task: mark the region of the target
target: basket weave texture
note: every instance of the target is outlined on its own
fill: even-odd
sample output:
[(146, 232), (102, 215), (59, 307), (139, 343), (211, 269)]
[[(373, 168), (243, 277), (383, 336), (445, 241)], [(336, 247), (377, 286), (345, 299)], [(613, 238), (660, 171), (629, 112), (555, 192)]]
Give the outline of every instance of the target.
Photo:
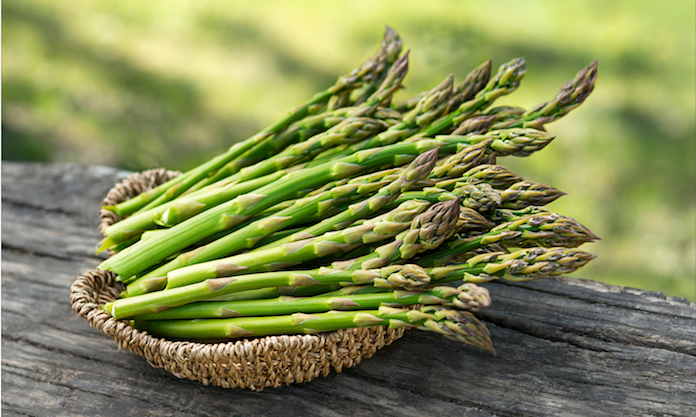
[[(153, 367), (165, 369), (178, 377), (199, 381), (204, 385), (211, 385), (229, 388), (243, 388), (260, 391), (266, 388), (305, 382), (357, 365), (364, 359), (370, 358), (379, 349), (390, 344), (404, 334), (405, 329), (387, 329), (381, 326), (366, 328), (356, 328), (311, 335), (288, 335), (238, 340), (233, 342), (205, 343), (169, 340), (152, 336), (146, 332), (137, 330), (124, 321), (115, 320), (105, 311), (100, 308), (104, 303), (115, 300), (123, 289), (122, 284), (116, 282), (113, 272), (94, 269), (79, 275), (71, 287), (70, 298), (73, 310), (88, 321), (91, 326), (118, 342), (118, 347), (143, 356)], [(180, 173), (158, 169), (132, 174), (111, 189), (101, 205), (111, 205), (124, 201), (152, 188), (174, 177)], [(99, 230), (102, 234), (105, 228), (119, 220), (118, 216), (108, 210), (101, 210)]]

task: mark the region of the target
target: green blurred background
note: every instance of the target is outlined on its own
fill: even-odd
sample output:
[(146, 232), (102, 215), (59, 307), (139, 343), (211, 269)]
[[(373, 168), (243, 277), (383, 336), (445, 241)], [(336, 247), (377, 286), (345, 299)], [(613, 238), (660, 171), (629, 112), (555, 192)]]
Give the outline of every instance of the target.
[(527, 58), (527, 74), (519, 90), (496, 103), (529, 107), (552, 98), (561, 85), (595, 57), (600, 61), (597, 88), (585, 104), (565, 118), (546, 127), (559, 138), (542, 152), (529, 158), (499, 160), (526, 178), (554, 186), (569, 193), (550, 208), (579, 220), (604, 239), (583, 248), (601, 256), (575, 276), (652, 290), (696, 300), (696, 199), (695, 56), (696, 10), (694, 0), (556, 1), (314, 1), (99, 1), (5, 0), (2, 5), (2, 159), (7, 160), (79, 162), (139, 170), (160, 166), (185, 171), (256, 131), (318, 91), (332, 84), (339, 73), (352, 69), (375, 51), (386, 23), (398, 30), (411, 54), (411, 70), (399, 99), (432, 87), (451, 72), (460, 80), (469, 70), (491, 56), (495, 67), (517, 55)]

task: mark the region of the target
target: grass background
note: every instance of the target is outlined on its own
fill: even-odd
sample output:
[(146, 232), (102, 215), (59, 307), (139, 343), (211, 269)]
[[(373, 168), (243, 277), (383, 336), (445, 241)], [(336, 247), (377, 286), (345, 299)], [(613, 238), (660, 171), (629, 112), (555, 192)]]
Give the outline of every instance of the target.
[(552, 98), (560, 86), (594, 58), (599, 59), (599, 78), (595, 92), (582, 107), (547, 128), (559, 138), (542, 152), (526, 159), (500, 159), (523, 177), (554, 186), (570, 194), (552, 204), (550, 208), (579, 220), (604, 239), (583, 248), (601, 256), (575, 276), (652, 290), (696, 300), (696, 191), (695, 62), (696, 5), (692, 0), (474, 1), (251, 1), (90, 1), (5, 0), (2, 7), (2, 156), (3, 160), (80, 162), (138, 170), (159, 166), (185, 171), (256, 131), (334, 81), (339, 73), (353, 69), (375, 50), (386, 24), (398, 30), (411, 54), (411, 70), (399, 99), (433, 86), (451, 72), (460, 80), (469, 70), (490, 57), (496, 66), (520, 55), (527, 59), (527, 74), (518, 91), (496, 103), (529, 107)]

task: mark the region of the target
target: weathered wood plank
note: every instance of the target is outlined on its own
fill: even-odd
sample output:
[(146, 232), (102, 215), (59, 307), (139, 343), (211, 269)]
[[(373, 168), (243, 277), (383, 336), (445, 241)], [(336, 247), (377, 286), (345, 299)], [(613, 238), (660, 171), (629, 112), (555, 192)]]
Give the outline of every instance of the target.
[(92, 253), (97, 237), (98, 205), (106, 190), (126, 173), (103, 167), (3, 163), (2, 260), (2, 414), (10, 415), (52, 416), (59, 415), (117, 416), (128, 415), (176, 416), (251, 415), (393, 416), (455, 415), (487, 416), (492, 415), (654, 415), (675, 416), (696, 415), (696, 308), (686, 300), (666, 297), (660, 294), (571, 279), (529, 283), (488, 283), (494, 300), (493, 307), (480, 315), (489, 325), (498, 353), (495, 357), (430, 334), (414, 330), (357, 367), (305, 384), (255, 392), (206, 387), (151, 367), (137, 355), (117, 350), (115, 343), (91, 328), (71, 311), (67, 292), (76, 275), (99, 264), (100, 258)]

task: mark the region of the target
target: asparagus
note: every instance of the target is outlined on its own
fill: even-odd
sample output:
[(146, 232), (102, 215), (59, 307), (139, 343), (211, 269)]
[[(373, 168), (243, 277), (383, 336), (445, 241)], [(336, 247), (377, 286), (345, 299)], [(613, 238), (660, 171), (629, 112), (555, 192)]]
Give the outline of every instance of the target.
[(199, 213), (231, 198), (251, 192), (260, 187), (271, 184), (289, 174), (293, 170), (282, 170), (257, 179), (241, 183), (234, 182), (225, 187), (213, 190), (186, 198), (177, 199), (148, 210), (141, 211), (104, 229), (105, 238), (97, 244), (96, 253), (106, 250), (140, 235), (147, 230), (154, 229), (161, 225), (174, 224)]
[(600, 239), (585, 227), (573, 219), (550, 211), (545, 211), (502, 223), (487, 232), (477, 236), (461, 238), (450, 243), (448, 249), (441, 249), (418, 260), (419, 264), (426, 266), (443, 265), (453, 258), (493, 243), (503, 243), (507, 245), (521, 247), (540, 246), (545, 247), (560, 246), (572, 248), (588, 242)]
[(186, 195), (204, 188), (217, 188), (230, 176), (238, 172), (243, 168), (254, 164), (281, 151), (291, 144), (301, 142), (335, 126), (346, 119), (351, 108), (330, 111), (307, 117), (294, 123), (275, 135), (266, 139), (239, 157), (224, 166), (208, 177), (203, 179), (181, 195)]
[[(290, 146), (281, 152), (251, 166), (242, 169), (233, 177), (242, 181), (257, 177), (311, 158), (324, 151), (333, 147), (357, 142), (385, 130), (389, 125), (383, 123), (384, 129), (361, 129), (363, 134), (356, 134), (355, 130), (361, 127), (355, 123), (346, 125), (347, 121), (342, 123), (325, 133)], [(341, 113), (346, 117), (354, 118), (361, 117), (369, 117), (381, 107), (384, 103), (388, 102), (392, 94), (401, 87), (401, 83), (408, 70), (408, 52), (394, 63), (379, 89), (364, 103), (360, 106), (342, 109)], [(378, 122), (367, 119), (361, 119), (364, 125), (375, 124)], [(214, 179), (220, 178), (225, 172), (214, 175)]]
[(376, 54), (363, 64), (346, 75), (341, 75), (333, 86), (317, 94), (285, 116), (253, 136), (232, 146), (228, 151), (193, 169), (184, 174), (132, 199), (114, 206), (103, 207), (113, 211), (122, 218), (144, 207), (151, 208), (174, 198), (205, 177), (246, 152), (262, 141), (294, 122), (307, 116), (317, 104), (326, 103), (333, 96), (359, 87), (365, 83), (374, 80), (384, 71), (388, 60), (395, 60), (401, 48), (401, 41), (397, 33), (392, 28), (387, 28), (380, 47)]
[(169, 320), (268, 316), (298, 313), (317, 313), (332, 310), (358, 310), (373, 309), (383, 306), (395, 307), (419, 304), (428, 305), (436, 304), (468, 311), (478, 312), (490, 306), (490, 295), (488, 290), (471, 283), (466, 283), (457, 288), (446, 286), (438, 286), (426, 291), (415, 291), (397, 290), (379, 293), (346, 295), (341, 297), (321, 295), (306, 297), (281, 296), (276, 298), (260, 300), (223, 301), (213, 302), (197, 302), (166, 310), (159, 313), (134, 316), (135, 320)]
[(439, 285), (443, 283), (460, 280), (478, 284), (500, 278), (511, 281), (526, 281), (550, 278), (571, 273), (586, 265), (597, 256), (574, 248), (556, 247), (547, 248), (536, 247), (532, 248), (524, 248), (510, 253), (502, 252), (495, 252), (479, 254), (471, 257), (463, 264), (442, 266), (427, 269), (431, 279), (431, 285)]
[(341, 251), (346, 251), (359, 245), (393, 237), (409, 226), (412, 220), (429, 206), (429, 202), (415, 201), (409, 201), (404, 203), (385, 216), (374, 222), (369, 222), (356, 226), (310, 238), (277, 246), (257, 248), (253, 251), (207, 262), (192, 265), (168, 272), (166, 279), (167, 289), (173, 288), (210, 278), (226, 276), (242, 272), (247, 273), (261, 271), (272, 271), (296, 265), (306, 261), (325, 256)]
[[(490, 77), (490, 59), (488, 61), (476, 68), (468, 74), (464, 81), (454, 88), (451, 87), (452, 80), (451, 76), (447, 78), (439, 85), (422, 96), (412, 110), (404, 116), (404, 121), (399, 125), (393, 127), (382, 134), (328, 155), (333, 158), (348, 155), (359, 150), (390, 144), (408, 137), (425, 127), (432, 126), (437, 117), (451, 112), (462, 103), (473, 99), (474, 95), (485, 86)], [(476, 123), (472, 123), (469, 131), (469, 127), (464, 127), (462, 135), (481, 130), (481, 124), (476, 128)], [(398, 134), (400, 129), (405, 129), (402, 134)], [(318, 161), (325, 161), (326, 157)]]
[[(259, 241), (275, 231), (293, 224), (314, 213), (324, 211), (353, 194), (365, 194), (370, 192), (386, 181), (378, 181), (384, 177), (378, 173), (366, 178), (367, 183), (351, 183), (335, 187), (315, 196), (296, 201), (293, 205), (266, 218), (260, 219), (216, 241), (183, 254), (129, 284), (128, 295), (136, 295), (162, 288), (166, 283), (166, 274), (178, 268), (211, 260), (232, 254), (239, 250), (256, 246)], [(431, 168), (438, 150), (431, 150), (417, 157), (409, 166), (402, 175), (379, 190), (375, 196), (362, 205), (349, 210), (348, 214), (356, 218), (377, 210), (392, 199), (390, 193), (398, 194), (402, 188), (407, 189), (414, 182), (427, 175)], [(278, 240), (267, 247), (274, 247), (294, 240), (290, 238)], [(349, 220), (346, 215), (335, 221)], [(309, 237), (305, 232), (304, 237)]]
[[(241, 195), (230, 201), (212, 208), (189, 219), (146, 241), (141, 241), (130, 247), (127, 259), (121, 252), (103, 262), (98, 268), (112, 271), (123, 277), (129, 277), (153, 266), (170, 256), (214, 233), (237, 226), (246, 219), (280, 202), (321, 186), (332, 180), (344, 178), (385, 165), (393, 165), (398, 166), (409, 162), (421, 153), (439, 147), (442, 154), (447, 154), (456, 150), (459, 145), (464, 146), (488, 139), (484, 136), (465, 136), (439, 137), (439, 139), (424, 139), (416, 142), (400, 143), (358, 152), (352, 155), (311, 168), (306, 168), (288, 175), (284, 179), (260, 188), (252, 193)], [(510, 153), (514, 153), (511, 149), (518, 145), (521, 155), (530, 152), (531, 144), (535, 142), (543, 146), (552, 137), (532, 129), (518, 129), (514, 135), (500, 135), (495, 132), (490, 132), (498, 138), (490, 143)], [(529, 142), (521, 140), (526, 132), (531, 136)]]
[(326, 294), (344, 287), (338, 284), (321, 284), (310, 286), (292, 286), (270, 287), (254, 290), (241, 291), (224, 295), (207, 298), (200, 302), (230, 301), (255, 300), (275, 298), (283, 296), (304, 297)]
[(437, 248), (455, 233), (455, 228), (461, 213), (458, 199), (437, 203), (414, 219), (409, 230), (403, 231), (396, 236), (394, 241), (376, 248), (372, 253), (353, 260), (335, 262), (331, 265), (337, 269), (354, 270), (379, 268), (394, 262), (411, 258), (420, 252)]
[[(523, 181), (523, 179), (510, 171), (505, 167), (499, 165), (483, 164), (472, 168), (463, 175), (465, 182), (472, 183), (486, 183), (497, 189), (505, 189), (517, 182)], [(463, 182), (459, 177), (452, 179), (445, 179), (438, 182), (435, 186), (439, 188), (451, 189)]]
[(548, 102), (542, 103), (522, 114), (519, 119), (515, 120), (503, 121), (497, 122), (494, 126), (495, 130), (507, 127), (527, 127), (542, 128), (544, 124), (554, 121), (562, 117), (583, 103), (593, 90), (597, 76), (597, 61), (596, 59), (576, 74), (575, 78), (564, 85), (554, 99)]
[(393, 202), (402, 193), (409, 189), (416, 183), (428, 175), (434, 166), (438, 150), (434, 149), (418, 156), (404, 172), (401, 176), (369, 198), (351, 205), (345, 210), (297, 233), (274, 242), (273, 247), (290, 242), (320, 235), (336, 228), (340, 229), (357, 220), (366, 218)]
[(536, 206), (542, 206), (550, 203), (562, 196), (567, 194), (553, 187), (529, 181), (521, 181), (512, 185), (505, 190), (500, 191), (501, 203), (501, 207), (508, 209), (521, 209), (531, 205)]
[(279, 271), (218, 278), (212, 278), (182, 286), (116, 300), (105, 304), (102, 308), (117, 319), (125, 318), (143, 314), (157, 313), (164, 310), (203, 300), (243, 291), (254, 290), (270, 287), (297, 286), (311, 286), (323, 284), (339, 284), (343, 285), (370, 284), (384, 288), (402, 288), (408, 290), (417, 290), (430, 283), (430, 276), (419, 265), (394, 265), (382, 269), (347, 271), (342, 271), (324, 267), (312, 270), (286, 271)]
[(434, 320), (428, 320), (418, 329), (430, 331), (442, 334), (449, 339), (461, 342), (475, 346), (487, 351), (495, 355), (495, 350), (492, 343), (488, 329), (470, 312), (449, 309), (439, 306), (424, 306), (421, 311), (434, 314), (437, 318)]
[(403, 116), (401, 123), (396, 124), (380, 134), (353, 145), (348, 145), (341, 147), (337, 147), (317, 156), (316, 160), (308, 165), (315, 166), (330, 160), (350, 155), (360, 150), (368, 149), (392, 144), (417, 132), (421, 126), (425, 126), (438, 116), (442, 114), (452, 93), (453, 77), (450, 75), (441, 83), (424, 96), (413, 110)]
[[(488, 84), (490, 78), (491, 68), (491, 60), (489, 59), (470, 72), (461, 83), (457, 85), (453, 88), (452, 95), (449, 99), (445, 110), (445, 114), (449, 113), (459, 107), (462, 103), (473, 99), (478, 92)], [(429, 91), (424, 91), (406, 100), (401, 104), (393, 107), (403, 113), (413, 110), (429, 93)]]
[[(458, 288), (462, 290), (469, 285), (475, 283), (481, 283), (500, 278), (513, 281), (525, 281), (550, 278), (571, 273), (582, 267), (597, 256), (576, 249), (562, 248), (541, 248), (537, 247), (523, 249), (510, 253), (500, 251), (472, 256), (460, 265), (451, 265), (426, 269), (429, 279), (420, 278), (424, 282), (428, 282), (427, 287), (442, 285), (449, 282), (461, 280), (466, 282)], [(328, 297), (342, 297), (388, 291), (387, 285), (376, 287), (372, 285), (349, 286), (327, 293), (318, 295), (314, 298)], [(475, 292), (478, 287), (471, 287), (474, 292), (469, 292), (474, 299), (479, 299)], [(299, 287), (305, 290), (321, 287), (317, 285), (308, 287)], [(281, 292), (277, 291), (265, 298), (277, 296)], [(299, 294), (296, 290), (293, 295)], [(243, 293), (233, 293), (238, 295)]]
[(313, 314), (297, 313), (291, 315), (263, 317), (198, 320), (135, 320), (134, 327), (159, 336), (177, 339), (226, 339), (284, 334), (312, 334), (356, 327), (369, 327), (382, 325), (394, 328), (412, 327), (441, 334), (449, 338), (495, 353), (488, 330), (474, 315), (468, 312), (449, 309), (424, 307), (423, 310), (396, 309), (391, 307), (381, 307), (376, 310), (367, 310), (347, 312), (333, 312)]
[(424, 137), (429, 137), (460, 125), (465, 120), (471, 117), (477, 112), (487, 107), (495, 100), (501, 96), (511, 93), (517, 88), (526, 71), (525, 62), (523, 58), (517, 58), (502, 65), (496, 74), (481, 91), (479, 91), (473, 99), (463, 102), (457, 109), (437, 120), (419, 132), (417, 136)]
[(476, 116), (465, 120), (456, 128), (449, 134), (456, 135), (484, 134), (490, 130), (493, 123), (496, 119), (495, 116)]

